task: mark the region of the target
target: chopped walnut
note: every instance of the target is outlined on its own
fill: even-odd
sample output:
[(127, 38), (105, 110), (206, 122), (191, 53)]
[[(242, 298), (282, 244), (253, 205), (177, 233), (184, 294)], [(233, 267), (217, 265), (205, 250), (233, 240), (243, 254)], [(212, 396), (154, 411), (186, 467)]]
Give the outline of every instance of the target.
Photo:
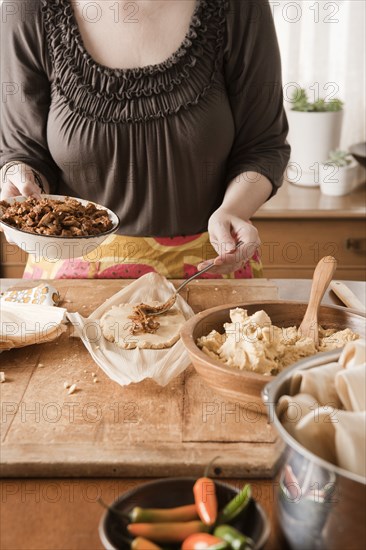
[(155, 333), (158, 329), (160, 327), (160, 323), (155, 319), (153, 314), (158, 313), (173, 306), (176, 299), (175, 293), (170, 299), (163, 304), (158, 305), (154, 306), (147, 304), (141, 303), (133, 307), (133, 314), (127, 317), (132, 320), (132, 325), (130, 328), (130, 334), (147, 333)]
[(85, 207), (77, 200), (66, 196), (65, 201), (46, 198), (37, 199), (33, 197), (29, 197), (26, 201), (10, 204), (6, 201), (0, 201), (1, 220), (11, 226), (21, 230), (42, 235), (47, 235), (68, 237), (98, 235), (111, 229), (113, 224), (109, 217), (108, 212), (104, 209), (98, 209), (95, 204), (89, 202)]

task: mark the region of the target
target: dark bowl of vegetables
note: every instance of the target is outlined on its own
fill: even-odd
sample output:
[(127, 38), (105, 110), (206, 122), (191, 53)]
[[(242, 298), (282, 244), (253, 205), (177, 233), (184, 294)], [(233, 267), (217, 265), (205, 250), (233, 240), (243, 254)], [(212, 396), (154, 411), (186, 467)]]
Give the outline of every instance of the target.
[(109, 506), (101, 502), (107, 509), (100, 523), (99, 530), (101, 540), (106, 550), (199, 550), (203, 549), (218, 550), (257, 550), (263, 547), (268, 538), (270, 529), (267, 517), (261, 506), (252, 498), (250, 485), (245, 485), (242, 490), (204, 476), (198, 479), (192, 478), (169, 478), (148, 482), (123, 494)]

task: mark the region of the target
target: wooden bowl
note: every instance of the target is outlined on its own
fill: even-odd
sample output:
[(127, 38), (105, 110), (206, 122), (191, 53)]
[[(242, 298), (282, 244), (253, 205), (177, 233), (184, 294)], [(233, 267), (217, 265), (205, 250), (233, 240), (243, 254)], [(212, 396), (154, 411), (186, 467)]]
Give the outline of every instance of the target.
[[(208, 356), (196, 345), (197, 339), (208, 334), (213, 330), (224, 333), (223, 324), (230, 321), (229, 313), (231, 309), (239, 307), (247, 310), (249, 315), (263, 309), (269, 316), (273, 324), (280, 327), (299, 326), (306, 311), (307, 303), (290, 301), (265, 301), (257, 303), (233, 304), (227, 304), (208, 309), (199, 313), (186, 322), (181, 331), (181, 338), (190, 356), (193, 365), (197, 372), (210, 387), (230, 401), (238, 403), (255, 413), (259, 411), (263, 414), (267, 414), (261, 398), (261, 392), (266, 384), (275, 377), (228, 367), (223, 363)], [(335, 328), (339, 330), (349, 328), (363, 336), (365, 332), (365, 318), (340, 306), (320, 306), (319, 321), (324, 328)]]

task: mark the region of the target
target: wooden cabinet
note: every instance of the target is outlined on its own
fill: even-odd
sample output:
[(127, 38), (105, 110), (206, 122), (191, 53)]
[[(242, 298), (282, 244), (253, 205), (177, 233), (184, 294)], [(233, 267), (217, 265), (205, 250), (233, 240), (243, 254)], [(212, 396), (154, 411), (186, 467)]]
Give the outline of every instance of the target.
[[(364, 185), (349, 195), (342, 197), (330, 197), (322, 195), (318, 188), (307, 188), (295, 186), (285, 182), (277, 194), (261, 208), (253, 218), (253, 222), (259, 230), (262, 243), (261, 251), (265, 278), (311, 278), (316, 263), (324, 255), (334, 255), (338, 261), (336, 279), (355, 280), (365, 280), (366, 248), (366, 226), (365, 222), (366, 204), (366, 186)], [(0, 233), (1, 276), (16, 278), (22, 276), (27, 255), (15, 246), (8, 243)]]
[(339, 220), (319, 219), (312, 220), (304, 219), (258, 219), (254, 222), (259, 231), (262, 243), (261, 251), (264, 268), (264, 276), (270, 278), (312, 278), (314, 267), (321, 257), (331, 255), (337, 259), (338, 265), (335, 278), (346, 280), (365, 280), (366, 240), (365, 223), (361, 220), (343, 219)]
[(366, 250), (366, 226), (365, 222), (366, 204), (366, 188), (365, 183), (352, 193), (342, 197), (333, 197), (322, 195), (319, 188), (308, 188), (296, 186), (286, 182), (277, 194), (260, 209), (253, 218), (254, 225), (258, 228), (262, 243), (261, 251), (265, 277), (274, 278), (311, 278), (315, 265), (322, 256), (333, 255), (339, 261), (335, 278), (346, 280), (365, 280)]
[(27, 258), (28, 255), (20, 249), (15, 245), (9, 244), (6, 240), (3, 233), (0, 231), (0, 276), (4, 278), (20, 278), (22, 277)]

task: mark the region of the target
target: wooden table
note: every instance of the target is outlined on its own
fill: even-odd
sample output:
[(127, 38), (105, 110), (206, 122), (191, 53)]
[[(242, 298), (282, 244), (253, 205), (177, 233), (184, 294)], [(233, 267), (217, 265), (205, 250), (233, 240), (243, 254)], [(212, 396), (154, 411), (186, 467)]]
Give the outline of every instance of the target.
[[(52, 441), (50, 423), (45, 427), (42, 421), (29, 424), (22, 422), (21, 409), (10, 422), (2, 424), (3, 455), (5, 455), (5, 475), (11, 471), (13, 476), (1, 481), (1, 530), (0, 547), (4, 550), (38, 549), (89, 550), (102, 548), (99, 540), (97, 528), (102, 512), (96, 500), (100, 496), (109, 503), (122, 492), (145, 481), (141, 476), (182, 474), (179, 456), (161, 463), (160, 471), (156, 461), (154, 470), (139, 468), (137, 477), (131, 466), (123, 478), (123, 471), (113, 471), (109, 462), (104, 472), (102, 467), (84, 471), (67, 468), (63, 471), (62, 464), (54, 460), (58, 442), (60, 454), (66, 451), (64, 443), (68, 427), (63, 432), (63, 439)], [(309, 281), (293, 281), (232, 281), (229, 286), (224, 281), (202, 281), (190, 287), (186, 297), (195, 310), (211, 305), (211, 296), (215, 295), (215, 302), (229, 302), (235, 289), (235, 300), (244, 301), (254, 293), (257, 298), (286, 298), (287, 293), (292, 298), (305, 299), (309, 291)], [(31, 363), (44, 352), (50, 375), (56, 342), (53, 349), (51, 344), (7, 352), (0, 355), (1, 370), (13, 370), (14, 378), (19, 375), (19, 383), (2, 384), (3, 403), (19, 403), (30, 390), (35, 403), (38, 390), (38, 403), (47, 398), (43, 393), (45, 386), (40, 377), (38, 386), (32, 382), (28, 372), (37, 368)], [(267, 550), (285, 548), (285, 544), (274, 520), (273, 505), (276, 488), (276, 479), (265, 479), (256, 477), (256, 469), (246, 472), (235, 460), (230, 458), (230, 437), (226, 436), (227, 452), (222, 461), (223, 468), (216, 470), (217, 477), (226, 477), (231, 484), (241, 487), (250, 476), (254, 495), (263, 506), (270, 518), (272, 529), (270, 540), (266, 546)], [(116, 291), (116, 285), (128, 284), (128, 281), (55, 281), (55, 285), (60, 289), (65, 304), (71, 310), (79, 309), (85, 317), (106, 298), (101, 289), (107, 289), (110, 295)], [(255, 443), (258, 429), (252, 430), (254, 438), (245, 437), (237, 444), (242, 463), (258, 456), (258, 449), (271, 445), (275, 449), (275, 439), (266, 443)], [(208, 456), (212, 456), (212, 448), (207, 455), (199, 451), (209, 442), (196, 441), (192, 447), (196, 452), (197, 463), (191, 462), (191, 475), (199, 473)], [(27, 446), (27, 437), (30, 448), (27, 455), (31, 462), (35, 449), (31, 431), (40, 437), (37, 450), (41, 451), (43, 472), (34, 459), (30, 471), (22, 458)], [(92, 445), (85, 445), (85, 454), (98, 452), (98, 436), (103, 442), (103, 430), (98, 428), (89, 431), (93, 434)], [(98, 389), (102, 399), (106, 388), (115, 387), (115, 391), (128, 393), (131, 389), (121, 387), (104, 378)], [(176, 392), (190, 380), (192, 389), (192, 372), (188, 370), (172, 384)], [(34, 285), (35, 282), (2, 280), (1, 287)], [(62, 347), (66, 364), (81, 342), (75, 342), (68, 348)], [(360, 299), (364, 299), (365, 284), (353, 283), (351, 287)], [(82, 423), (78, 417), (75, 433), (79, 435), (84, 446)], [(80, 376), (95, 368), (90, 357)], [(339, 303), (330, 292), (325, 297), (325, 303)], [(170, 409), (164, 427), (169, 430), (170, 420), (175, 427)], [(219, 432), (219, 444), (224, 445), (226, 429)], [(154, 387), (155, 399), (160, 391), (166, 397), (164, 390)], [(268, 460), (263, 461), (268, 465), (264, 475), (271, 473)], [(244, 447), (248, 452), (252, 448), (252, 457), (245, 456)], [(90, 385), (86, 384), (83, 391), (88, 395)], [(86, 301), (85, 296), (92, 296), (93, 303)], [(28, 365), (24, 368), (24, 357), (28, 357)], [(241, 432), (250, 434), (243, 425)], [(144, 447), (145, 442), (140, 439), (139, 444)], [(86, 457), (86, 464), (94, 463)], [(81, 479), (80, 475), (93, 476)], [(124, 441), (126, 448), (131, 441)], [(47, 447), (50, 451), (47, 462)], [(76, 450), (70, 447), (70, 454)], [(9, 470), (9, 463), (14, 469)]]
[[(99, 496), (109, 504), (122, 493), (147, 481), (140, 479), (62, 479), (42, 479), (37, 478), (28, 480), (10, 479), (1, 481), (1, 519), (0, 546), (2, 550), (103, 550), (98, 534), (98, 526), (104, 511), (96, 501)], [(261, 503), (269, 518), (272, 527), (269, 541), (264, 550), (286, 550), (287, 546), (274, 516), (273, 504), (277, 485), (274, 480), (250, 480), (255, 498)], [(244, 479), (225, 480), (238, 488), (246, 484)]]

